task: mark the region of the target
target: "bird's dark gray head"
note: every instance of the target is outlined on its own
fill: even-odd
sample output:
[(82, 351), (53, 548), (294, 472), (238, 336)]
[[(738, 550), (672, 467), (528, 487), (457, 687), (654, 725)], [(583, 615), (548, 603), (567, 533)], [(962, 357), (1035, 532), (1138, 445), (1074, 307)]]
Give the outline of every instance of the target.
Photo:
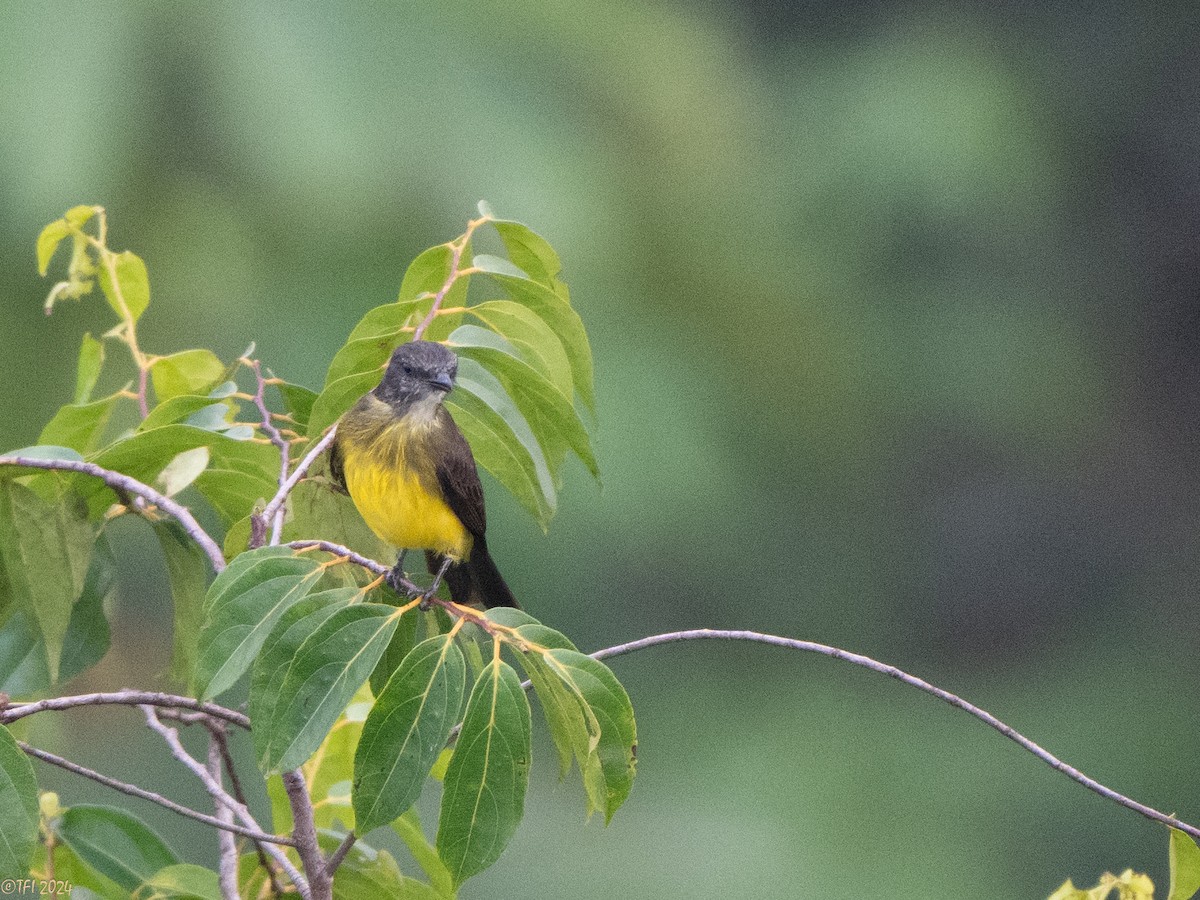
[(374, 391), (377, 398), (394, 406), (407, 406), (427, 399), (435, 407), (452, 388), (458, 365), (457, 357), (442, 344), (428, 341), (412, 341), (396, 348), (391, 357), (382, 381)]

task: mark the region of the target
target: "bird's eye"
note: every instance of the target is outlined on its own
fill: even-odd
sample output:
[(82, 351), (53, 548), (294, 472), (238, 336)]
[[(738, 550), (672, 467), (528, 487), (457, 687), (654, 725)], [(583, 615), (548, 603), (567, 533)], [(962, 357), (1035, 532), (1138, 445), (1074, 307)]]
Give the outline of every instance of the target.
[(409, 365), (404, 365), (403, 368), (404, 373), (410, 375), (412, 374), (412, 367)]

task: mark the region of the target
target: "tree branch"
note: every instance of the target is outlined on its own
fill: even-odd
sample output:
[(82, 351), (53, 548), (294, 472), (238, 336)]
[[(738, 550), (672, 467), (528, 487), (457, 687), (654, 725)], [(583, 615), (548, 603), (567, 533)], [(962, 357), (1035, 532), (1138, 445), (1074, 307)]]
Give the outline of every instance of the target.
[(186, 807), (161, 795), (129, 783), (123, 782), (44, 750), (18, 740), (18, 746), (29, 756), (91, 780), (125, 794), (155, 803), (181, 815), (220, 829), (258, 841), (289, 846), (295, 846), (295, 841), (288, 837), (268, 834), (256, 829), (236, 825)]
[[(239, 900), (238, 879), (238, 849), (232, 833), (227, 830), (220, 830), (218, 834), (219, 858), (218, 881), (224, 900)], [(207, 763), (207, 769), (211, 778), (220, 785), (222, 777), (222, 755), (215, 731), (210, 733)], [(220, 802), (214, 801), (217, 818), (228, 825), (233, 824), (233, 810)]]
[[(262, 831), (248, 809), (233, 798), (212, 778), (207, 769), (188, 753), (181, 743), (176, 730), (162, 724), (152, 706), (142, 704), (141, 709), (146, 718), (147, 725), (164, 739), (172, 755), (189, 769), (199, 779), (214, 801), (227, 806), (247, 827)], [(307, 881), (282, 851), (272, 843), (263, 843), (264, 848), (293, 882), (304, 900), (314, 900)], [(300, 841), (289, 843), (299, 850)]]
[(329, 900), (332, 895), (332, 880), (319, 846), (313, 810), (304, 777), (299, 768), (282, 773), (282, 779), (292, 810), (296, 848), (309, 879), (311, 888), (311, 900)]
[(105, 692), (43, 699), (38, 701), (0, 706), (0, 724), (6, 724), (44, 710), (58, 710), (91, 705), (123, 705), (189, 709), (226, 721), (245, 729), (250, 729), (250, 721), (246, 715), (210, 702), (203, 702), (192, 698), (158, 692), (123, 690), (115, 692)]
[(592, 658), (601, 660), (620, 656), (657, 645), (694, 640), (738, 640), (762, 643), (793, 650), (812, 652), (853, 664), (895, 679), (956, 707), (990, 726), (1053, 768), (1102, 797), (1117, 803), (1147, 818), (1184, 832), (1200, 841), (1200, 829), (1136, 801), (1109, 788), (1072, 767), (988, 712), (953, 694), (888, 664), (838, 648), (813, 642), (742, 630), (695, 629), (651, 636), (591, 653)]
[(111, 487), (138, 496), (174, 517), (188, 534), (201, 548), (208, 557), (215, 571), (219, 573), (225, 568), (224, 556), (220, 547), (200, 525), (186, 507), (140, 481), (131, 477), (85, 461), (14, 456), (0, 456), (0, 465), (11, 465), (50, 470), (72, 471), (99, 478)]
[[(256, 381), (256, 391), (251, 399), (260, 413), (262, 429), (280, 452), (280, 471), (278, 481), (281, 491), (288, 477), (290, 445), (274, 425), (270, 411), (267, 407), (264, 394), (266, 382), (262, 374), (260, 360), (243, 357), (241, 361), (253, 370)], [(270, 545), (279, 544), (283, 521), (283, 508), (281, 504), (271, 518), (271, 532)], [(264, 531), (267, 520), (265, 516), (252, 523), (252, 529), (257, 526)], [(257, 534), (256, 539), (260, 542), (265, 535)]]

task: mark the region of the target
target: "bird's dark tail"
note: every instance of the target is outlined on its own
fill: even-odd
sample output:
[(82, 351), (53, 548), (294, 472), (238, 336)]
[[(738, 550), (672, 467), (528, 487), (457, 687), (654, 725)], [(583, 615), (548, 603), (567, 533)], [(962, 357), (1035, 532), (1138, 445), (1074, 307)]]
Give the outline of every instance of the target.
[[(450, 565), (444, 576), (454, 602), (466, 605), (482, 605), (488, 608), (502, 606), (520, 608), (519, 604), (504, 580), (490, 555), (484, 536), (475, 536), (471, 553), (466, 561)], [(427, 551), (427, 559), (430, 570), (436, 572), (443, 558)]]

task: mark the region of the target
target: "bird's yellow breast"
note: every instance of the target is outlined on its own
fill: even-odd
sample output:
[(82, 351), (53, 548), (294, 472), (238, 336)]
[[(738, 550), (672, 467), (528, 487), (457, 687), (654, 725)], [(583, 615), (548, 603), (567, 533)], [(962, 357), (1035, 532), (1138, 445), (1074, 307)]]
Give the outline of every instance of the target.
[(470, 534), (443, 499), (431, 473), (423, 480), (412, 465), (424, 462), (422, 452), (413, 444), (419, 437), (412, 428), (399, 427), (393, 422), (371, 435), (357, 434), (342, 442), (343, 468), (346, 485), (352, 499), (367, 525), (385, 542), (402, 549), (430, 549), (456, 560), (462, 560), (469, 555), (472, 543)]

